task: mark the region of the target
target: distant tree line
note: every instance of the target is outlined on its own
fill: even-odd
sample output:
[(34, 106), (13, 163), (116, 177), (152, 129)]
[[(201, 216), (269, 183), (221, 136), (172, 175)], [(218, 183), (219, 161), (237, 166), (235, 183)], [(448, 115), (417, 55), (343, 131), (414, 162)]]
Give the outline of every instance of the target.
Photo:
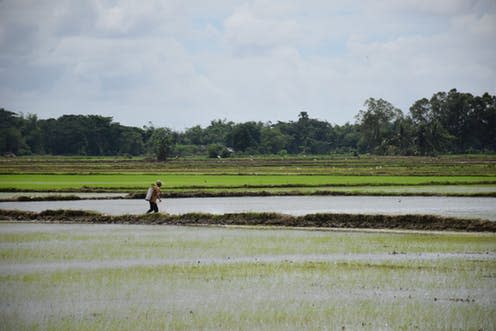
[(310, 118), (307, 112), (300, 112), (296, 121), (270, 123), (254, 122), (236, 123), (224, 120), (213, 120), (208, 127), (194, 126), (180, 133), (167, 128), (156, 128), (151, 125), (141, 128), (125, 126), (115, 122), (112, 118), (96, 115), (65, 115), (55, 119), (38, 119), (35, 114), (22, 115), (0, 108), (0, 154), (23, 155), (35, 154), (100, 156), (107, 155), (152, 155), (161, 161), (173, 156), (206, 155), (213, 157), (228, 157), (232, 155), (279, 154), (369, 153), (383, 155), (436, 155), (442, 153), (496, 152), (496, 96), (486, 93), (479, 97), (453, 89), (448, 92), (438, 92), (429, 99), (425, 98), (416, 101), (405, 114), (386, 100), (370, 98), (364, 102), (364, 109), (359, 111), (354, 124), (333, 125), (326, 121)]

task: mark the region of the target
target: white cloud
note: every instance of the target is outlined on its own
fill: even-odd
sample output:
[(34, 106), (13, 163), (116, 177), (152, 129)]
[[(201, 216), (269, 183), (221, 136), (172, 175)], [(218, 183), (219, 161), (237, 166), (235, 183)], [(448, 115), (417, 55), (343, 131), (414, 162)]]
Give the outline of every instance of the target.
[(312, 116), (338, 123), (350, 122), (367, 97), (382, 97), (405, 110), (418, 98), (427, 97), (440, 90), (455, 88), (477, 94), (496, 90), (496, 48), (493, 41), (496, 36), (496, 4), (492, 1), (442, 1), (412, 0), (342, 1), (298, 0), (284, 1), (270, 0), (170, 1), (23, 1), (6, 0), (0, 3), (0, 99), (5, 103), (0, 106), (16, 111), (39, 113), (40, 117), (59, 116), (65, 113), (100, 113), (111, 116), (125, 124), (141, 126), (149, 121), (179, 129), (221, 118), (238, 121), (254, 120), (271, 121), (296, 119), (298, 112), (305, 110)]
[[(225, 28), (226, 42), (232, 49), (236, 55), (257, 55), (281, 47), (295, 47), (303, 37), (302, 28), (299, 23), (294, 18), (293, 8), (287, 5), (276, 5), (272, 2), (264, 1), (256, 1), (249, 4), (245, 4), (235, 10), (225, 21)], [(280, 14), (285, 12), (288, 16)]]
[(400, 12), (404, 12), (412, 14), (446, 16), (452, 16), (472, 12), (483, 12), (486, 10), (494, 10), (496, 7), (495, 1), (485, 0), (438, 0), (434, 1), (430, 0), (403, 0), (399, 1), (395, 0), (378, 0), (374, 1), (368, 1), (368, 7), (383, 12), (385, 11), (395, 13)]

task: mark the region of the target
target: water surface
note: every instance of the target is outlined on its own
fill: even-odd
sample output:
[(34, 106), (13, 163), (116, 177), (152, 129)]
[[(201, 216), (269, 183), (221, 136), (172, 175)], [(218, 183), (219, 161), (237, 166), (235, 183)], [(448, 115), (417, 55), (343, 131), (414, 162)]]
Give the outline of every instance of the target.
[[(429, 197), (355, 196), (284, 196), (282, 197), (238, 197), (194, 198), (164, 199), (159, 205), (159, 211), (172, 214), (181, 214), (195, 212), (218, 214), (229, 213), (256, 212), (274, 212), (295, 215), (302, 215), (316, 213), (384, 214), (396, 215), (401, 214), (426, 214), (466, 218), (480, 218), (496, 221), (496, 198), (484, 197)], [(59, 201), (11, 202), (0, 202), (0, 209), (14, 209), (38, 212), (49, 209), (70, 209), (91, 210), (111, 215), (130, 214), (143, 214), (148, 208), (148, 201), (124, 199), (120, 200), (93, 200)]]

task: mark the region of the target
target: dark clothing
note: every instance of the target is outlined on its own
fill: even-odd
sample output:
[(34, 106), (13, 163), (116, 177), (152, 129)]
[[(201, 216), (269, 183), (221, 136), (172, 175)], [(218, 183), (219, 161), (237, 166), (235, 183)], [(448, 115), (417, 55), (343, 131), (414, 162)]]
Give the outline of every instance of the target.
[(152, 212), (152, 211), (156, 213), (158, 212), (158, 206), (156, 202), (149, 201), (150, 207), (150, 209), (146, 212), (148, 213)]

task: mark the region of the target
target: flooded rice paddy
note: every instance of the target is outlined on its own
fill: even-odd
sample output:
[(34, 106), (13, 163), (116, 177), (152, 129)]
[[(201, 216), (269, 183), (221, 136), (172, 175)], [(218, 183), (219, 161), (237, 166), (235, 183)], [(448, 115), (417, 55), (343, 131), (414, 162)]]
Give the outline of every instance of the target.
[(366, 330), (433, 329), (492, 330), (496, 328), (496, 234), (394, 232), (312, 231), (280, 229), (114, 225), (0, 223), (0, 325), (7, 330), (97, 330), (160, 330), (164, 329), (185, 330), (197, 329), (208, 330), (257, 329), (286, 330), (319, 329), (357, 329)]
[[(159, 211), (172, 214), (181, 214), (195, 212), (218, 214), (229, 213), (256, 212), (275, 212), (293, 215), (301, 215), (317, 213), (381, 214), (391, 215), (406, 214), (425, 214), (464, 218), (478, 218), (496, 221), (496, 198), (484, 197), (441, 197), (389, 196), (291, 196), (277, 197), (239, 197), (217, 198), (190, 198), (164, 199), (159, 205)], [(93, 200), (59, 201), (11, 202), (0, 202), (0, 209), (14, 209), (38, 212), (49, 209), (68, 209), (91, 210), (111, 215), (132, 214), (143, 214), (148, 208), (148, 202), (141, 200), (119, 199), (121, 200)]]

